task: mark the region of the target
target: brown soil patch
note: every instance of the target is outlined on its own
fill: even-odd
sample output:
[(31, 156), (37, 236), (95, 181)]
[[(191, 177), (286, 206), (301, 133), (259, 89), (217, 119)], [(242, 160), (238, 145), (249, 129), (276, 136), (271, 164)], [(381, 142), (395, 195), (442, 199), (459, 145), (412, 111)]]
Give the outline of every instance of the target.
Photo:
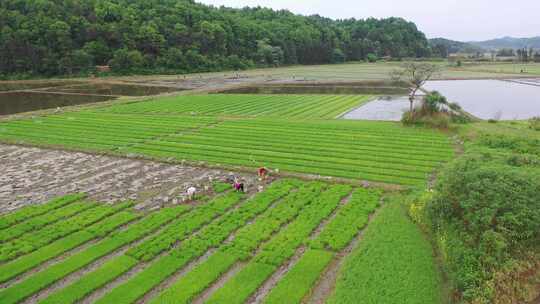
[[(90, 199), (106, 202), (113, 202), (130, 199), (138, 203), (137, 208), (151, 208), (162, 205), (180, 203), (184, 197), (186, 189), (193, 185), (201, 192), (211, 192), (211, 182), (217, 180), (225, 180), (231, 172), (218, 169), (199, 168), (177, 164), (169, 164), (144, 160), (105, 156), (86, 153), (53, 150), (0, 144), (0, 209), (0, 213), (8, 212), (27, 205), (42, 203), (59, 196), (79, 192), (87, 193)], [(245, 180), (248, 188), (256, 188), (257, 181), (255, 175), (245, 174), (234, 174)]]

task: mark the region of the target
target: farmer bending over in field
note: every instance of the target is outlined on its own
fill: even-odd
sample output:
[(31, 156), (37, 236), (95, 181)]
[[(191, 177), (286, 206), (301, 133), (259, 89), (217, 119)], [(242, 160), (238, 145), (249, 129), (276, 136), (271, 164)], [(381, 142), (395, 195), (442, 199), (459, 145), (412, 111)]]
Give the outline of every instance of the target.
[(242, 183), (237, 180), (235, 180), (234, 185), (234, 189), (238, 192), (244, 192), (244, 183)]
[(265, 180), (267, 175), (268, 171), (265, 167), (260, 167), (258, 170), (258, 175), (260, 179)]
[(193, 200), (195, 196), (196, 190), (197, 189), (193, 186), (192, 186), (187, 189), (187, 196), (189, 200)]

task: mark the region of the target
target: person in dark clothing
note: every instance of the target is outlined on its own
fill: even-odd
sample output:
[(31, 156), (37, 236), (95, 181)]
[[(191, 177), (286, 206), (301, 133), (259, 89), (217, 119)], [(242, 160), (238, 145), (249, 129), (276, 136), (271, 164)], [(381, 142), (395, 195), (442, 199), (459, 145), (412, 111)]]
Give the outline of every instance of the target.
[(234, 186), (235, 190), (238, 192), (245, 192), (244, 187), (244, 183), (238, 182), (240, 181), (235, 181)]

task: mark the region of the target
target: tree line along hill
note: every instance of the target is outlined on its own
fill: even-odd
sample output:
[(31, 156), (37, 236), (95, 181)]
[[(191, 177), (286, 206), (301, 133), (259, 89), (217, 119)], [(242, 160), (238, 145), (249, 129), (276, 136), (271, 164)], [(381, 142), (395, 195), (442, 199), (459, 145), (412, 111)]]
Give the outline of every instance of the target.
[(115, 73), (179, 73), (243, 69), (255, 66), (276, 66), (284, 64), (317, 64), (364, 60), (375, 60), (379, 57), (389, 56), (394, 58), (430, 56), (431, 49), (425, 35), (419, 31), (414, 23), (398, 18), (355, 20), (357, 19), (333, 20), (316, 15), (308, 16), (297, 15), (285, 10), (277, 11), (265, 8), (250, 8), (236, 9), (203, 5), (189, 0), (1, 0), (0, 5), (0, 77), (32, 77), (91, 73), (97, 66), (109, 65)]

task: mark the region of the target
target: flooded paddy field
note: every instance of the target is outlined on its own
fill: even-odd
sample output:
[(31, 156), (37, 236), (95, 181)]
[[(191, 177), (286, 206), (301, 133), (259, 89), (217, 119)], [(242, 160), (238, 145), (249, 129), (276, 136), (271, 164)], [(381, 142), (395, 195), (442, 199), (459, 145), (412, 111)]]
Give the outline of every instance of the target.
[(179, 91), (183, 89), (173, 87), (130, 84), (117, 83), (72, 81), (68, 80), (64, 81), (38, 81), (0, 82), (0, 115), (7, 115), (46, 109), (100, 102), (111, 100), (124, 96), (148, 96)]
[(407, 96), (386, 96), (376, 98), (362, 106), (351, 111), (342, 116), (343, 119), (356, 120), (369, 120), (392, 121), (400, 121), (403, 113), (409, 110), (410, 104)]
[(519, 79), (517, 80), (472, 80), (450, 81), (431, 81), (426, 84), (426, 89), (438, 91), (448, 98), (449, 101), (459, 103), (464, 110), (481, 119), (492, 119), (513, 120), (528, 119), (536, 116), (540, 116), (540, 79)]
[[(540, 116), (540, 78), (526, 79), (484, 80), (465, 80), (429, 81), (424, 87), (430, 91), (438, 91), (450, 101), (459, 103), (465, 111), (481, 119), (520, 120)], [(409, 103), (407, 95), (388, 97), (379, 97), (343, 115), (343, 119), (378, 120), (399, 121), (403, 113), (409, 109)]]
[(16, 91), (18, 92), (4, 92), (0, 93), (0, 115), (6, 115), (53, 108), (98, 102), (110, 100), (116, 98), (115, 96), (92, 95), (63, 94), (40, 92)]
[(40, 80), (36, 81), (3, 81), (5, 82), (0, 81), (0, 92), (9, 91), (27, 90), (42, 89), (57, 87), (69, 85), (75, 85), (83, 83), (79, 81), (61, 80), (55, 81), (45, 81)]
[(156, 95), (160, 94), (178, 91), (182, 89), (160, 86), (153, 86), (129, 84), (105, 83), (95, 83), (93, 84), (89, 84), (66, 86), (57, 88), (53, 88), (46, 90), (48, 91), (83, 94), (109, 95), (124, 96), (143, 96)]

